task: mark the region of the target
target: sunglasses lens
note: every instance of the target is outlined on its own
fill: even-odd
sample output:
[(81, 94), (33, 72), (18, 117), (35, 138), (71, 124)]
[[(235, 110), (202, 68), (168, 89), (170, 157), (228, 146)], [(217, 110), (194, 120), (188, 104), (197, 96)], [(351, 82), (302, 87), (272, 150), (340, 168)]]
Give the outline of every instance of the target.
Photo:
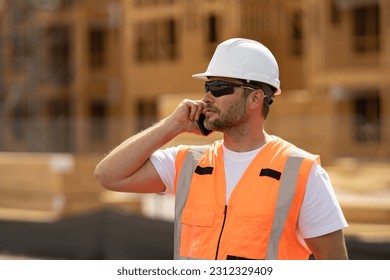
[(233, 94), (234, 92), (234, 86), (230, 85), (229, 83), (218, 81), (214, 81), (210, 82), (206, 82), (205, 85), (205, 90), (206, 94), (209, 90), (213, 96), (218, 97), (225, 95)]

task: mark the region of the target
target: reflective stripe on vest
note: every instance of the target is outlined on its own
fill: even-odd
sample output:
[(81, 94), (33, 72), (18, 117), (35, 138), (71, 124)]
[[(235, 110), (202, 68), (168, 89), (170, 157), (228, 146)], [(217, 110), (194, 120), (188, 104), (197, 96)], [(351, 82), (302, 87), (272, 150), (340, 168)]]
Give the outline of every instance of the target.
[[(297, 184), (306, 185), (307, 178), (299, 178), (298, 174), (305, 159), (302, 155), (310, 155), (305, 152), (293, 146), (288, 155), (284, 169), (280, 181), (280, 185), (276, 202), (274, 218), (272, 222), (268, 244), (267, 245), (265, 259), (278, 259), (279, 253), (279, 245), (289, 214), (293, 213), (297, 217), (299, 212), (300, 202), (294, 204), (293, 210), (292, 206), (296, 190)], [(184, 152), (185, 158), (181, 160), (181, 165), (177, 166), (177, 170), (180, 170), (176, 183), (177, 187), (176, 195), (175, 216), (175, 226), (174, 255), (175, 259), (189, 259), (189, 257), (180, 257), (180, 244), (182, 228), (182, 213), (186, 203), (194, 171), (200, 159), (206, 150), (205, 147), (195, 150), (192, 147)], [(291, 236), (291, 226), (286, 236)], [(309, 254), (309, 250), (307, 253), (298, 253), (305, 256)], [(241, 258), (246, 256), (237, 256)], [(311, 168), (312, 162), (309, 163)]]
[(278, 259), (278, 251), (279, 241), (288, 215), (295, 192), (297, 183), (298, 175), (303, 159), (303, 158), (289, 156), (286, 163), (285, 170), (282, 175), (281, 180), (276, 206), (276, 210), (272, 226), (271, 233), (266, 255), (266, 259), (273, 260)]
[(180, 176), (178, 179), (178, 185), (183, 186), (177, 189), (175, 199), (175, 204), (174, 243), (174, 259), (191, 259), (184, 257), (180, 257), (179, 251), (180, 247), (180, 239), (181, 227), (182, 211), (185, 205), (188, 195), (190, 184), (192, 179), (192, 175), (200, 159), (208, 147), (209, 146), (199, 146), (193, 147), (187, 151), (181, 170), (187, 170), (190, 172), (181, 172)]

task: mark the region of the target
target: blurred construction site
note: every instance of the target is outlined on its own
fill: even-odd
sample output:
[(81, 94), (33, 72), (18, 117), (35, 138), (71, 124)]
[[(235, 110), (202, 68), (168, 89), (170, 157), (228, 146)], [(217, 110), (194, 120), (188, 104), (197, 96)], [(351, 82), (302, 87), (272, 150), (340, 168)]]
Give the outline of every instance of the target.
[[(183, 98), (202, 98), (203, 84), (191, 78), (192, 74), (204, 71), (218, 43), (232, 37), (244, 37), (258, 40), (271, 49), (279, 63), (282, 94), (274, 100), (266, 126), (268, 133), (277, 135), (315, 154), (321, 154), (322, 164), (328, 172), (349, 225), (345, 232), (351, 257), (357, 259), (390, 259), (390, 0), (0, 0), (0, 255), (4, 258), (149, 259), (171, 258), (173, 209), (174, 195), (146, 195), (110, 192), (102, 188), (93, 176), (94, 167), (110, 150), (122, 141), (171, 113)], [(215, 132), (209, 137), (182, 135), (167, 145), (209, 143), (222, 136)]]

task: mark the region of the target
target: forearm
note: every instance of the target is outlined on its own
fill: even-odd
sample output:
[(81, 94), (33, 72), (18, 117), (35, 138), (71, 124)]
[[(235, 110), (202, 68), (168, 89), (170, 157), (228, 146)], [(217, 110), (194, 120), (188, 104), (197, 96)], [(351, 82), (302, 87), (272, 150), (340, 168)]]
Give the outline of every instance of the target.
[(129, 177), (142, 167), (152, 153), (182, 132), (171, 122), (169, 118), (165, 118), (151, 127), (127, 139), (107, 155), (97, 166), (95, 170), (95, 176), (103, 186), (110, 189), (114, 189), (119, 185), (121, 181)]

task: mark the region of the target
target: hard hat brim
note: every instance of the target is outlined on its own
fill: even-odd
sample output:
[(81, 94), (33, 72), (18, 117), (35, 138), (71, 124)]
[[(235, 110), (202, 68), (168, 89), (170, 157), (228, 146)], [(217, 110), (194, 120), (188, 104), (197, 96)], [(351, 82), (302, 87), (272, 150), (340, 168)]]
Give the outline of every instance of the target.
[(192, 77), (198, 79), (205, 80), (207, 81), (209, 76), (212, 76), (210, 75), (206, 72), (203, 73), (193, 74)]

